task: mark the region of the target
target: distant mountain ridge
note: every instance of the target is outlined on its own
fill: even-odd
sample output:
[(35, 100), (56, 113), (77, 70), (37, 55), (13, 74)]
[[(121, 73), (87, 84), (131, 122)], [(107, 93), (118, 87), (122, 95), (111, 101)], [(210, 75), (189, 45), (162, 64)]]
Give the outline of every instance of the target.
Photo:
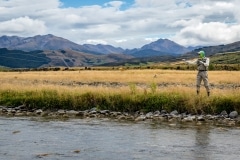
[(141, 47), (140, 49), (127, 50), (126, 49), (124, 53), (131, 55), (134, 57), (140, 58), (145, 57), (162, 56), (169, 56), (167, 55), (173, 56), (183, 54), (188, 52), (191, 51), (190, 49), (180, 45), (174, 42), (167, 39), (159, 39), (159, 40), (152, 42)]
[(116, 65), (128, 63), (132, 63), (136, 65), (138, 63), (158, 62), (169, 61), (174, 61), (174, 59), (178, 59), (196, 57), (196, 53), (200, 50), (204, 50), (207, 56), (212, 56), (218, 53), (240, 51), (240, 41), (229, 44), (223, 45), (203, 47), (189, 47), (187, 48), (167, 39), (160, 39), (145, 45), (140, 48), (130, 49), (123, 49), (119, 47), (115, 47), (110, 45), (96, 44), (98, 45), (88, 44), (80, 45), (63, 38), (49, 34), (47, 35), (30, 37), (4, 36), (0, 37), (0, 66), (4, 66), (14, 68), (27, 68), (50, 67), (56, 66), (71, 67), (81, 66), (112, 65)]
[(149, 43), (151, 44), (147, 44), (142, 47), (141, 46), (141, 50), (149, 50), (149, 49), (151, 50), (163, 52), (168, 53), (181, 54), (191, 51), (185, 47), (178, 44), (170, 40), (166, 39), (160, 39), (154, 42)]
[(91, 44), (83, 44), (83, 46), (87, 52), (88, 51), (104, 54), (117, 53), (123, 53), (124, 51), (125, 50), (119, 47), (117, 47), (117, 48), (110, 45), (105, 45), (99, 44), (95, 45)]
[(68, 49), (72, 48), (71, 49), (79, 51), (84, 50), (84, 47), (68, 40), (63, 38), (54, 36), (54, 35), (49, 34), (47, 35), (42, 36), (38, 35), (33, 37), (22, 38), (24, 37), (10, 36), (4, 36), (0, 37), (0, 48), (5, 48), (15, 50), (31, 51), (38, 50), (49, 50)]
[(101, 54), (118, 53), (122, 53), (124, 50), (121, 48), (116, 48), (110, 45), (101, 45), (103, 44), (94, 45), (88, 44), (80, 45), (76, 43), (70, 41), (66, 39), (49, 34), (48, 35), (44, 35), (42, 36), (38, 35), (33, 37), (28, 37), (26, 38), (14, 36), (4, 36), (0, 37), (0, 48), (6, 48), (12, 50), (35, 51), (33, 50), (50, 50), (69, 49), (73, 50), (78, 51), (95, 54)]
[[(138, 49), (134, 49), (126, 50), (119, 47), (115, 47), (110, 45), (105, 45), (99, 44), (95, 45), (91, 44), (85, 44), (81, 45), (70, 41), (66, 39), (49, 34), (47, 35), (41, 35), (43, 36), (38, 35), (33, 37), (28, 37), (26, 38), (14, 36), (4, 36), (0, 37), (0, 48), (5, 48), (15, 50), (31, 51), (38, 50), (50, 50), (69, 49), (77, 51), (95, 54), (103, 54), (118, 53), (122, 53), (129, 54), (133, 56), (140, 57), (137, 53), (139, 52), (144, 53), (142, 52), (146, 53), (146, 55), (142, 55), (143, 57), (150, 56), (155, 56), (158, 51), (159, 55), (166, 54), (182, 54), (190, 51), (189, 49), (174, 42), (167, 39), (160, 39), (157, 41), (147, 44), (142, 47)], [(148, 51), (146, 52), (143, 51)]]

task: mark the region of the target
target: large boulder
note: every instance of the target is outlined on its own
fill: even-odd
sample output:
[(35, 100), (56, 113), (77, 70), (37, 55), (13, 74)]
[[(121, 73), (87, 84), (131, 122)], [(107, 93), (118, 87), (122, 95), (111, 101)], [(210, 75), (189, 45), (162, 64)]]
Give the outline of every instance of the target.
[(238, 112), (237, 111), (233, 111), (229, 114), (229, 118), (233, 119), (238, 117)]

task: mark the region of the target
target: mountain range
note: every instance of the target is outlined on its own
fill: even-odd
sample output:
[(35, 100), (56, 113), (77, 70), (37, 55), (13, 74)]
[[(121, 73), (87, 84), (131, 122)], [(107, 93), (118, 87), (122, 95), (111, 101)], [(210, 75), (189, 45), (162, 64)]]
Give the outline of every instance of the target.
[(48, 35), (44, 35), (42, 36), (38, 35), (33, 37), (28, 37), (26, 38), (14, 36), (4, 36), (0, 37), (0, 48), (5, 48), (13, 50), (33, 51), (36, 50), (52, 50), (67, 49), (88, 53), (95, 54), (99, 54), (120, 53), (133, 54), (138, 57), (144, 56), (152, 56), (151, 53), (146, 54), (148, 55), (144, 55), (138, 56), (137, 52), (145, 50), (159, 52), (161, 54), (182, 54), (190, 50), (174, 42), (167, 39), (160, 39), (154, 42), (145, 45), (139, 49), (133, 49), (129, 50), (129, 49), (126, 50), (119, 47), (115, 47), (110, 45), (105, 45), (99, 44), (95, 45), (91, 44), (82, 44), (84, 45), (77, 44), (66, 39), (49, 34)]
[(153, 61), (163, 61), (168, 60), (172, 58), (181, 56), (190, 57), (194, 55), (196, 51), (202, 49), (206, 51), (208, 55), (212, 55), (216, 53), (222, 52), (240, 50), (240, 42), (236, 42), (231, 44), (225, 45), (214, 46), (199, 48), (187, 48), (167, 39), (160, 39), (154, 42), (145, 45), (140, 48), (130, 49), (125, 49), (108, 45), (96, 44), (98, 45), (89, 44), (85, 44), (81, 45), (68, 40), (63, 38), (49, 34), (47, 35), (39, 35), (32, 37), (4, 36), (0, 37), (0, 66), (4, 66), (14, 68), (31, 68), (60, 66), (69, 67), (80, 66), (84, 66), (109, 65), (109, 64), (113, 65), (118, 63), (137, 62), (146, 62), (150, 60)]

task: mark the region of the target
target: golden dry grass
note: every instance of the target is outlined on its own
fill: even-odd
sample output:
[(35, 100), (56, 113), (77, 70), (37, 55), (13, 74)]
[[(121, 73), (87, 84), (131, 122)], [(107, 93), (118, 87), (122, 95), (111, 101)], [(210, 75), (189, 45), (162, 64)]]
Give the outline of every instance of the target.
[[(196, 71), (188, 71), (166, 70), (140, 70), (108, 71), (86, 70), (81, 71), (49, 71), (43, 72), (45, 71), (23, 72), (0, 72), (1, 81), (42, 81), (52, 81), (56, 82), (71, 81), (95, 82), (122, 82), (126, 83), (127, 82), (146, 83), (154, 81), (157, 83), (165, 82), (186, 83), (192, 83), (195, 79), (196, 75)], [(240, 83), (240, 75), (238, 71), (209, 71), (209, 78), (212, 83)]]
[[(130, 110), (141, 109), (141, 105), (147, 110), (153, 110), (150, 108), (159, 108), (170, 107), (169, 110), (179, 106), (188, 108), (190, 110), (209, 110), (214, 113), (219, 105), (219, 110), (226, 109), (236, 109), (240, 111), (239, 101), (240, 93), (240, 75), (238, 71), (209, 71), (209, 78), (212, 89), (210, 98), (204, 98), (207, 97), (204, 87), (202, 85), (200, 97), (196, 95), (195, 82), (197, 71), (162, 70), (156, 69), (154, 70), (107, 70), (103, 71), (95, 70), (69, 71), (45, 71), (23, 72), (0, 72), (0, 84), (1, 82), (0, 92), (2, 95), (2, 104), (19, 105), (17, 104), (26, 103), (32, 106), (37, 103), (41, 106), (48, 106), (55, 107), (55, 103), (63, 107), (70, 104), (70, 108), (73, 108), (85, 106), (90, 107), (95, 106), (108, 107), (112, 109), (121, 110), (125, 107), (127, 111), (131, 105)], [(156, 96), (148, 93), (157, 93)], [(221, 108), (222, 105), (227, 108)]]
[[(20, 84), (25, 85), (38, 84), (46, 82), (53, 82), (57, 83), (64, 82), (109, 82), (132, 83), (153, 83), (151, 82), (160, 83), (172, 83), (191, 84), (195, 84), (196, 72), (198, 71), (187, 71), (165, 70), (136, 70), (114, 71), (107, 71), (86, 70), (82, 71), (49, 71), (43, 72), (45, 71), (23, 72), (0, 72), (0, 77), (1, 84), (7, 83), (12, 84)], [(240, 84), (240, 72), (236, 71), (209, 71), (209, 77), (210, 83), (219, 84)]]
[[(171, 84), (164, 87), (159, 87), (155, 90), (161, 92), (172, 92), (191, 93), (195, 93), (195, 83), (196, 75), (197, 71), (188, 71), (166, 70), (123, 70), (125, 71), (118, 70), (110, 71), (85, 70), (81, 71), (53, 71), (13, 72), (0, 72), (0, 81), (2, 90), (6, 89), (17, 90), (32, 90), (53, 89), (62, 92), (66, 91), (71, 92), (76, 92), (89, 91), (110, 93), (117, 92), (125, 92), (129, 91), (129, 84), (144, 84), (148, 87), (138, 86), (137, 85), (135, 89), (140, 92), (149, 92), (149, 86), (154, 83), (155, 84)], [(209, 71), (209, 79), (211, 84), (218, 85), (222, 85), (222, 86), (231, 84), (240, 86), (240, 75), (238, 71)], [(87, 83), (85, 84), (96, 82), (105, 82), (103, 83), (112, 82), (123, 83), (127, 85), (121, 87), (115, 86), (110, 87), (104, 86), (100, 86), (76, 85), (77, 82)], [(215, 88), (212, 92), (219, 94), (239, 94), (239, 86), (237, 89), (227, 88), (221, 89)]]

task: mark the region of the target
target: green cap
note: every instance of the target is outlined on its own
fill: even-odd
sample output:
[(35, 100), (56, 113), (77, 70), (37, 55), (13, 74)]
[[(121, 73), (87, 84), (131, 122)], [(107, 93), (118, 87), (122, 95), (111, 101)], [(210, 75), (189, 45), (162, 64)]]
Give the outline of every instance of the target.
[(203, 58), (205, 57), (205, 52), (203, 51), (199, 51), (198, 53), (202, 59)]

